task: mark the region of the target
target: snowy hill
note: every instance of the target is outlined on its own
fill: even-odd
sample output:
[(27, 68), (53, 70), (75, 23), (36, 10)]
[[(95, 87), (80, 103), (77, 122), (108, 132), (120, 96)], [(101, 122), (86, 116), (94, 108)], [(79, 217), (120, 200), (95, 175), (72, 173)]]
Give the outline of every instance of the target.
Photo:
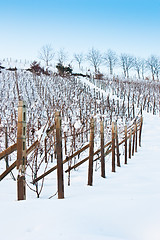
[[(0, 78), (1, 83), (0, 90), (0, 117), (1, 121), (0, 144), (1, 151), (5, 150), (5, 127), (7, 127), (9, 145), (16, 143), (17, 127), (18, 92), (27, 103), (27, 123), (28, 133), (27, 148), (38, 139), (42, 140), (38, 149), (38, 161), (39, 167), (38, 176), (44, 172), (44, 168), (51, 169), (56, 163), (56, 156), (51, 162), (51, 155), (54, 155), (55, 135), (50, 136), (47, 140), (48, 156), (47, 154), (48, 163), (42, 166), (45, 156), (44, 151), (45, 147), (46, 129), (50, 129), (54, 123), (55, 112), (60, 110), (62, 118), (63, 157), (69, 156), (89, 142), (89, 130), (90, 118), (94, 115), (95, 123), (95, 151), (100, 145), (100, 120), (104, 119), (104, 130), (105, 142), (111, 141), (111, 123), (117, 121), (119, 134), (123, 129), (125, 125), (129, 126), (142, 109), (144, 119), (142, 139), (142, 146), (134, 156), (128, 160), (128, 165), (124, 164), (124, 145), (121, 146), (121, 168), (116, 167), (116, 173), (111, 172), (111, 154), (105, 157), (106, 167), (106, 178), (101, 178), (100, 161), (94, 162), (93, 186), (87, 186), (88, 161), (71, 172), (70, 180), (72, 185), (68, 186), (68, 174), (64, 173), (65, 199), (61, 200), (57, 199), (57, 175), (55, 170), (45, 178), (44, 184), (40, 182), (39, 187), (44, 186), (39, 199), (36, 198), (36, 193), (30, 190), (36, 186), (31, 183), (35, 174), (36, 152), (28, 156), (28, 163), (26, 175), (27, 187), (27, 201), (16, 202), (16, 183), (9, 174), (0, 182), (1, 188), (0, 202), (1, 202), (2, 225), (1, 237), (7, 240), (11, 238), (19, 240), (45, 239), (49, 240), (54, 238), (59, 240), (78, 239), (88, 240), (92, 239), (121, 240), (158, 240), (160, 236), (159, 225), (160, 220), (159, 207), (160, 194), (158, 190), (160, 181), (158, 176), (159, 152), (159, 114), (159, 83), (138, 82), (120, 79), (106, 79), (100, 82), (94, 79), (52, 76), (36, 76), (25, 71), (9, 72), (3, 69)], [(17, 159), (15, 151), (9, 159), (9, 165)], [(76, 162), (88, 156), (88, 151), (76, 158)], [(0, 166), (1, 173), (5, 170), (6, 164), (3, 158)], [(67, 154), (65, 150), (65, 134), (67, 134)], [(12, 173), (17, 178), (17, 170), (13, 169)], [(65, 171), (69, 165), (65, 165)]]
[[(127, 166), (123, 166), (114, 173), (107, 171), (107, 175), (106, 179), (100, 178), (100, 170), (94, 173), (94, 186), (90, 187), (86, 185), (86, 173), (81, 171), (73, 173), (70, 187), (66, 186), (67, 179), (65, 179), (65, 200), (58, 200), (56, 196), (49, 200), (45, 198), (51, 195), (50, 193), (55, 191), (52, 185), (46, 182), (46, 194), (40, 199), (32, 199), (32, 196), (28, 195), (28, 201), (16, 202), (15, 196), (16, 186), (15, 182), (9, 177), (1, 183), (1, 215), (3, 219), (1, 223), (1, 236), (5, 239), (18, 239), (31, 240), (36, 238), (41, 240), (45, 239), (49, 240), (54, 238), (63, 240), (74, 239), (81, 239), (88, 240), (92, 239), (99, 240), (103, 239), (108, 240), (158, 240), (160, 237), (159, 223), (160, 225), (160, 217), (159, 203), (160, 199), (159, 186), (160, 182), (159, 175), (159, 160), (160, 150), (159, 146), (160, 138), (158, 132), (160, 131), (159, 122), (160, 120), (158, 116), (152, 116), (146, 113), (144, 117), (144, 122), (142, 147), (130, 161)], [(9, 225), (10, 231), (7, 230)]]

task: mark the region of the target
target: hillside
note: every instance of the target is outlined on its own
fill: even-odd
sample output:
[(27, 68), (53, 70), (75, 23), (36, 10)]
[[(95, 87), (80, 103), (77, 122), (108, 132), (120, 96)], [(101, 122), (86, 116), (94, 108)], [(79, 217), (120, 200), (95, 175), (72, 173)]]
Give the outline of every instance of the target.
[(97, 172), (94, 171), (94, 186), (90, 187), (86, 185), (87, 178), (84, 170), (80, 169), (72, 174), (70, 187), (67, 186), (67, 176), (65, 179), (65, 200), (58, 200), (56, 196), (49, 200), (48, 197), (55, 191), (53, 185), (54, 177), (50, 183), (46, 179), (46, 186), (47, 190), (41, 199), (36, 199), (28, 193), (27, 201), (17, 202), (15, 198), (16, 184), (9, 176), (6, 180), (1, 182), (1, 214), (3, 221), (1, 221), (1, 237), (8, 240), (9, 238), (18, 239), (31, 240), (36, 238), (49, 240), (54, 238), (66, 240), (71, 239), (88, 239), (123, 240), (158, 240), (160, 236), (159, 226), (160, 222), (159, 200), (160, 202), (159, 186), (160, 182), (159, 177), (159, 153), (160, 155), (159, 145), (160, 139), (157, 133), (160, 129), (159, 124), (159, 117), (145, 114), (142, 142), (142, 147), (130, 161), (127, 166), (123, 166), (115, 173), (111, 173), (108, 168), (106, 179), (100, 178), (100, 170)]
[[(158, 206), (160, 195), (158, 190), (159, 182), (158, 174), (159, 138), (159, 91), (160, 87), (158, 82), (137, 81), (116, 78), (112, 79), (96, 80), (92, 78), (86, 78), (69, 76), (63, 77), (55, 75), (48, 76), (44, 75), (38, 76), (24, 70), (10, 72), (3, 69), (0, 75), (0, 97), (1, 121), (0, 144), (1, 153), (5, 148), (5, 132), (7, 127), (8, 145), (16, 144), (17, 139), (18, 99), (23, 99), (27, 104), (27, 149), (37, 140), (41, 143), (34, 151), (28, 155), (26, 168), (27, 196), (27, 201), (16, 201), (16, 182), (13, 177), (17, 178), (17, 171), (15, 167), (1, 182), (1, 195), (0, 200), (2, 208), (2, 231), (1, 236), (5, 239), (22, 239), (26, 240), (39, 239), (74, 239), (139, 240), (159, 239), (160, 235), (158, 228), (160, 220)], [(100, 121), (104, 123), (104, 145), (112, 140), (112, 122), (116, 122), (118, 127), (119, 142), (124, 140), (124, 127), (129, 127), (137, 123), (139, 129), (138, 120), (143, 114), (142, 145), (130, 160), (128, 158), (128, 164), (124, 164), (125, 160), (125, 145), (121, 143), (120, 150), (121, 167), (116, 167), (116, 173), (111, 172), (112, 160), (112, 155), (108, 154), (105, 158), (106, 167), (106, 178), (101, 178), (101, 162), (97, 154), (94, 159), (93, 174), (93, 186), (87, 186), (88, 161), (69, 173), (64, 173), (64, 187), (65, 199), (61, 200), (57, 199), (57, 175), (55, 171), (45, 177), (44, 181), (39, 181), (38, 185), (33, 185), (31, 181), (56, 165), (56, 156), (55, 152), (56, 138), (55, 130), (49, 137), (47, 133), (55, 123), (55, 114), (58, 110), (61, 114), (62, 122), (62, 133), (63, 159), (80, 150), (90, 142), (90, 120), (93, 116), (95, 126), (94, 151), (98, 150), (101, 146)], [(88, 150), (78, 155), (71, 161), (64, 164), (64, 171), (89, 155)], [(8, 160), (10, 166), (16, 159), (16, 152), (12, 152)], [(1, 175), (6, 169), (6, 160), (1, 159)], [(42, 191), (38, 200), (35, 190)], [(70, 178), (70, 186), (67, 185)], [(11, 231), (7, 230), (9, 225)]]

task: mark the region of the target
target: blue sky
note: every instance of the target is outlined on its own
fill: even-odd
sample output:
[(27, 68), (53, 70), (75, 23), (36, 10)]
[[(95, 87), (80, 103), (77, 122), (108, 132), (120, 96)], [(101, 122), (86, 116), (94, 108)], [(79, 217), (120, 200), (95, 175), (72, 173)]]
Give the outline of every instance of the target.
[(111, 49), (115, 51), (119, 54), (125, 52), (136, 56), (147, 57), (152, 54), (160, 55), (160, 0), (73, 0), (20, 0), (0, 0), (0, 58), (4, 58), (8, 57), (22, 59), (37, 59), (38, 52), (41, 47), (46, 44), (51, 44), (56, 52), (63, 47), (69, 54), (72, 58), (73, 53), (83, 52), (86, 53), (89, 49), (93, 47), (103, 52)]

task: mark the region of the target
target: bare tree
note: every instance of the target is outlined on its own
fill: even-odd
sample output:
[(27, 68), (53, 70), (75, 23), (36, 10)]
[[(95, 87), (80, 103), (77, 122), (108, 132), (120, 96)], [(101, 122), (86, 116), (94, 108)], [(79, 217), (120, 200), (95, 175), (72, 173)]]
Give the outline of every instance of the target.
[(160, 65), (160, 61), (158, 57), (154, 55), (152, 55), (147, 59), (146, 64), (148, 68), (149, 69), (151, 70), (152, 78), (152, 80), (155, 80), (155, 74), (157, 77), (157, 81), (159, 78)]
[(139, 80), (142, 76), (142, 79), (144, 79), (144, 71), (146, 66), (145, 65), (145, 60), (144, 59), (135, 57), (134, 62), (134, 67), (137, 72), (137, 73)]
[(64, 65), (68, 58), (68, 53), (66, 52), (65, 51), (62, 47), (58, 52), (58, 63), (62, 65)]
[(141, 59), (141, 71), (142, 79), (144, 79), (144, 72), (146, 68), (145, 59)]
[(54, 57), (55, 54), (54, 54), (52, 46), (49, 44), (47, 44), (43, 46), (39, 52), (39, 57), (38, 55), (39, 59), (43, 60), (46, 64), (46, 66), (48, 66), (50, 61), (52, 61)]
[(74, 58), (78, 64), (79, 66), (79, 70), (81, 68), (81, 64), (84, 60), (84, 56), (83, 53), (78, 53), (80, 54), (74, 54)]
[(139, 80), (140, 78), (141, 64), (141, 59), (136, 57), (135, 56), (134, 63), (134, 67), (137, 72), (138, 76)]
[(104, 58), (103, 56), (105, 62), (109, 68), (111, 76), (113, 73), (113, 68), (114, 68), (116, 64), (118, 59), (117, 58), (116, 53), (110, 49), (107, 51), (108, 52), (104, 54)]
[(91, 64), (94, 68), (95, 69), (95, 73), (97, 73), (98, 69), (98, 68), (102, 63), (103, 62), (102, 59), (103, 59), (101, 54), (100, 51), (93, 48), (90, 50), (89, 51), (87, 57), (87, 59)]
[(129, 78), (129, 70), (134, 67), (134, 57), (128, 54), (124, 54), (126, 53), (122, 54), (121, 53), (120, 60), (120, 65), (122, 66), (125, 77)]

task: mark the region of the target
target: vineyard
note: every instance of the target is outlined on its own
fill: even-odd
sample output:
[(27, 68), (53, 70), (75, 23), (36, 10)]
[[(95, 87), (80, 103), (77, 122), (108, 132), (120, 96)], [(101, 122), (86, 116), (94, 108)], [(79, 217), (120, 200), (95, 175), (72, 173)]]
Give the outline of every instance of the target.
[[(0, 77), (0, 124), (0, 180), (5, 182), (6, 176), (13, 179), (13, 181), (17, 181), (17, 169), (22, 174), (25, 180), (26, 187), (35, 193), (38, 198), (48, 185), (51, 190), (50, 195), (54, 192), (58, 194), (58, 198), (63, 198), (65, 191), (63, 182), (65, 177), (68, 185), (74, 184), (76, 177), (81, 178), (81, 171), (86, 171), (86, 179), (83, 179), (82, 184), (93, 185), (93, 179), (95, 174), (100, 175), (104, 178), (107, 177), (109, 171), (116, 172), (116, 168), (123, 164), (127, 164), (127, 159), (132, 157), (135, 153), (143, 140), (142, 128), (143, 124), (143, 112), (149, 112), (154, 115), (159, 115), (160, 107), (160, 86), (159, 82), (153, 81), (142, 81), (116, 78), (111, 79), (106, 77), (102, 80), (98, 80), (93, 77), (87, 78), (77, 77), (71, 76), (61, 77), (55, 74), (38, 76), (23, 70), (13, 71), (2, 70)], [(18, 113), (19, 109), (18, 107), (21, 103), (26, 104), (26, 110), (25, 125), (26, 129), (25, 136), (25, 161), (20, 160), (20, 166), (17, 160), (18, 150), (21, 145), (18, 144)], [(58, 172), (54, 171), (58, 168)]]

